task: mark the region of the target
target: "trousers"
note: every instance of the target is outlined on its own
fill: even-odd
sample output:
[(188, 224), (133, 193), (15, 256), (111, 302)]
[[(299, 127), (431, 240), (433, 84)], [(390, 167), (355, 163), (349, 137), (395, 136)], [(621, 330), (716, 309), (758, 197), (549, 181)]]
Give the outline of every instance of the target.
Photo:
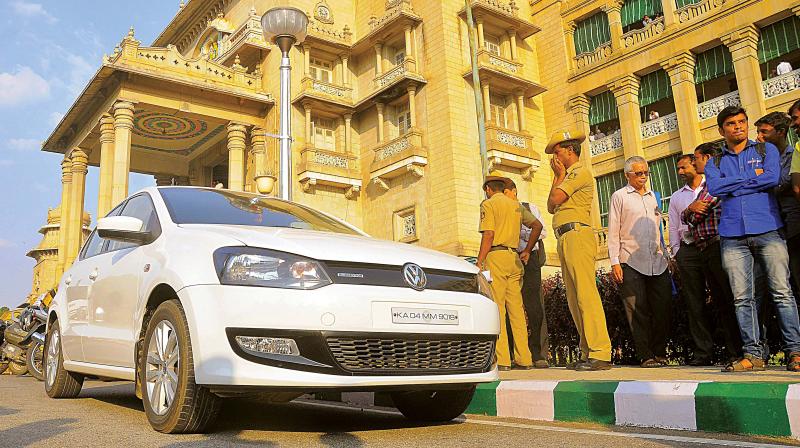
[(523, 266), (516, 252), (509, 250), (496, 250), (488, 253), (486, 263), (492, 278), (491, 287), (494, 300), (498, 307), (500, 318), (500, 333), (496, 347), (496, 355), (498, 364), (504, 366), (511, 366), (511, 359), (508, 344), (508, 330), (506, 326), (506, 313), (510, 322), (514, 341), (514, 360), (519, 365), (528, 366), (533, 364), (528, 344), (527, 328), (521, 292), (521, 286), (523, 271)]

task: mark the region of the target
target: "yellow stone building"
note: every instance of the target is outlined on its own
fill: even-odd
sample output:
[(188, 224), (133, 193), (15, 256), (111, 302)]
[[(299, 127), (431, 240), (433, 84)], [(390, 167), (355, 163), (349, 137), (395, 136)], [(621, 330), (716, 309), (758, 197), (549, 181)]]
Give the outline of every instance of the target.
[[(761, 37), (794, 32), (800, 6), (798, 0), (647, 0), (561, 1), (469, 0), (474, 14), (490, 170), (509, 176), (519, 185), (520, 197), (544, 209), (552, 175), (541, 151), (550, 132), (569, 126), (603, 131), (585, 145), (584, 156), (597, 174), (599, 197), (595, 214), (600, 253), (605, 254), (602, 216), (625, 157), (638, 153), (653, 161), (658, 187), (668, 198), (676, 181), (670, 156), (692, 150), (699, 142), (718, 139), (713, 116), (726, 104), (742, 103), (754, 118), (769, 110), (785, 110), (800, 88), (797, 70), (767, 79), (775, 58), (792, 58), (792, 65), (800, 68), (797, 47), (765, 44)], [(479, 241), (477, 226), (482, 178), (464, 0), (300, 0), (287, 2), (307, 12), (310, 20), (307, 40), (292, 50), (293, 199), (324, 210), (357, 225), (373, 236), (426, 246), (461, 256), (476, 255)], [(280, 50), (263, 39), (259, 17), (270, 8), (288, 3), (275, 0), (193, 0), (183, 5), (152, 45), (142, 45), (131, 30), (109, 56), (43, 145), (43, 150), (63, 154), (62, 198), (65, 220), (57, 242), (57, 264), (50, 284), (77, 255), (82, 238), (79, 228), (85, 200), (97, 201), (101, 217), (128, 195), (128, 174), (132, 172), (154, 175), (156, 185), (223, 185), (229, 189), (254, 191), (257, 176), (277, 176), (278, 156), (277, 134)], [(87, 166), (99, 167), (99, 198), (84, 198)], [(643, 121), (653, 109), (661, 116)], [(555, 240), (547, 241), (548, 252), (554, 251)]]

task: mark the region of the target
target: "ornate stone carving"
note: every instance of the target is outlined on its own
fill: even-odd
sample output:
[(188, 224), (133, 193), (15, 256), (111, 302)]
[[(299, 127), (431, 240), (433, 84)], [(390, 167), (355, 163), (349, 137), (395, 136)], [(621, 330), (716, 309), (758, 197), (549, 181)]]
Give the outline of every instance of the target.
[(698, 104), (698, 115), (701, 121), (702, 120), (714, 117), (724, 108), (728, 106), (736, 106), (740, 105), (740, 98), (738, 90), (702, 103)]
[(800, 68), (791, 72), (763, 81), (762, 84), (765, 98), (769, 98), (793, 91), (800, 88)]
[(351, 186), (345, 190), (344, 195), (346, 199), (356, 199), (360, 194), (361, 187), (357, 185), (353, 185)]
[(314, 161), (319, 164), (329, 166), (341, 168), (348, 169), (348, 159), (344, 157), (323, 153), (319, 152), (315, 152)]
[(714, 9), (719, 8), (725, 4), (726, 0), (703, 0), (702, 2), (687, 5), (676, 11), (680, 23), (685, 23), (705, 14)]
[(376, 186), (379, 190), (386, 191), (390, 188), (387, 182), (379, 177), (375, 177), (371, 179), (372, 184)]
[(410, 141), (407, 137), (403, 137), (394, 142), (387, 145), (377, 150), (375, 158), (376, 161), (380, 161), (399, 153), (406, 149), (410, 147)]
[(518, 69), (517, 65), (503, 59), (499, 58), (495, 56), (490, 56), (488, 60), (490, 64), (501, 68), (512, 73), (517, 73)]
[(612, 54), (611, 42), (607, 42), (597, 47), (594, 51), (581, 53), (575, 57), (577, 69), (581, 69), (593, 65), (601, 61), (609, 58)]
[(412, 238), (416, 237), (417, 233), (416, 226), (416, 218), (415, 213), (412, 212), (402, 217), (402, 238)]
[(678, 122), (676, 112), (642, 124), (641, 125), (641, 134), (643, 139), (652, 137), (672, 131), (678, 130)]
[(619, 149), (623, 147), (621, 133), (618, 129), (616, 132), (598, 140), (590, 142), (590, 150), (592, 156), (596, 156)]
[(321, 82), (315, 80), (312, 85), (312, 89), (328, 95), (339, 97), (343, 97), (347, 96), (345, 88), (338, 87), (327, 83)]
[(643, 28), (630, 31), (627, 33), (623, 34), (622, 38), (625, 48), (629, 48), (639, 44), (663, 33), (665, 27), (663, 16), (653, 21), (647, 26)]
[(392, 69), (382, 75), (378, 77), (376, 81), (378, 88), (382, 88), (391, 83), (395, 80), (404, 76), (407, 71), (405, 63), (401, 63)]
[(523, 149), (526, 149), (527, 145), (524, 137), (507, 132), (502, 131), (498, 131), (496, 135), (497, 140), (501, 143), (516, 147)]
[(331, 9), (325, 0), (321, 0), (323, 1), (318, 2), (314, 8), (314, 13), (313, 15), (314, 19), (326, 24), (333, 24), (334, 21)]
[(410, 164), (406, 166), (407, 171), (411, 174), (418, 178), (420, 178), (424, 176), (424, 167), (412, 164)]
[(309, 178), (302, 181), (301, 182), (303, 192), (308, 193), (313, 193), (316, 185), (317, 181), (315, 178)]

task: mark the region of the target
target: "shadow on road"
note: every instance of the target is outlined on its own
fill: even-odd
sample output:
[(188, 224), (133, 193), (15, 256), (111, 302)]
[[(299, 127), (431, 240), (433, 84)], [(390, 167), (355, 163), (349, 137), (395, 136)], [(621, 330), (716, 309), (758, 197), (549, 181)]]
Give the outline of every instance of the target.
[(144, 412), (142, 402), (135, 395), (133, 382), (124, 384), (117, 384), (113, 385), (92, 387), (83, 389), (80, 395), (81, 398), (88, 398), (114, 405), (121, 406), (134, 410)]
[(0, 430), (0, 441), (5, 440), (12, 440), (25, 441), (25, 446), (34, 446), (52, 437), (68, 431), (70, 426), (78, 421), (77, 419), (69, 418), (67, 419), (58, 419), (42, 420), (24, 424), (4, 430)]
[(2, 407), (0, 405), (0, 416), (10, 415), (14, 414), (19, 413), (19, 410), (15, 409), (8, 408)]

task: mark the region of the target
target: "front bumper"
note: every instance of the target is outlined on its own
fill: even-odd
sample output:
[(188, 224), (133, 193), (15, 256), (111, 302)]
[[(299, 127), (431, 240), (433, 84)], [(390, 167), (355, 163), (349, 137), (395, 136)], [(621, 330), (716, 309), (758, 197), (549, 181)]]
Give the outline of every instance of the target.
[[(491, 382), (498, 378), (491, 361), (477, 368), (454, 369), (447, 371), (435, 369), (416, 369), (371, 371), (367, 369), (348, 369), (337, 363), (325, 342), (328, 338), (345, 336), (377, 339), (494, 340), (499, 331), (499, 320), (496, 304), (480, 294), (443, 291), (416, 291), (405, 288), (335, 284), (311, 291), (292, 290), (239, 286), (201, 285), (184, 288), (178, 292), (189, 323), (197, 384), (214, 386), (235, 386), (314, 391), (323, 389), (374, 390), (412, 385), (425, 385)], [(243, 351), (234, 340), (236, 335), (257, 335), (298, 338), (302, 358), (313, 362), (298, 363), (291, 359), (266, 359)], [(458, 310), (459, 320), (455, 325), (398, 324), (392, 322), (391, 307), (452, 310)]]

